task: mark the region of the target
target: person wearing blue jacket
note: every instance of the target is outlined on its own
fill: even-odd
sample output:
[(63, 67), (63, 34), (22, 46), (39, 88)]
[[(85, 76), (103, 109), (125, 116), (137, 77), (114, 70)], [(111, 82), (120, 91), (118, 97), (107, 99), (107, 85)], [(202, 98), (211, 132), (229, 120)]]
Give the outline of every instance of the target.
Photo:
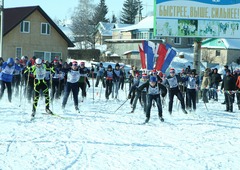
[(97, 68), (97, 74), (96, 78), (97, 78), (96, 82), (95, 87), (98, 87), (99, 81), (101, 80), (103, 88), (105, 88), (105, 83), (104, 76), (105, 68), (104, 68), (102, 63), (100, 63), (100, 64)]
[(2, 68), (4, 61), (2, 57), (0, 57), (0, 86), (1, 88), (2, 80), (1, 76), (2, 74)]
[(2, 79), (1, 83), (0, 98), (0, 100), (3, 96), (5, 88), (6, 85), (8, 93), (8, 99), (10, 103), (12, 99), (12, 91), (11, 87), (12, 85), (13, 75), (14, 71), (19, 71), (21, 70), (20, 66), (16, 65), (13, 58), (8, 58), (7, 62), (4, 62), (2, 66), (1, 77), (1, 81)]

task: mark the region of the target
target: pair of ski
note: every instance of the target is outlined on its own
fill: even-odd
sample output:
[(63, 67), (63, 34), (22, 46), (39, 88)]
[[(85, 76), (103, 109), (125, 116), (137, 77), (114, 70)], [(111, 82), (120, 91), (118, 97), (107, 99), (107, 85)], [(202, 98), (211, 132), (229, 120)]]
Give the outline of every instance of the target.
[[(68, 117), (64, 117), (59, 115), (52, 112), (46, 112), (48, 113), (43, 113), (43, 114), (51, 116), (58, 118), (68, 120), (73, 118)], [(30, 121), (34, 121), (35, 120), (35, 116), (33, 117), (31, 117)], [(80, 113), (80, 111), (76, 111), (79, 113)]]
[[(148, 124), (149, 122), (149, 120), (145, 120), (142, 124), (141, 122), (140, 125)], [(164, 119), (161, 117), (159, 118), (160, 122), (164, 122)]]

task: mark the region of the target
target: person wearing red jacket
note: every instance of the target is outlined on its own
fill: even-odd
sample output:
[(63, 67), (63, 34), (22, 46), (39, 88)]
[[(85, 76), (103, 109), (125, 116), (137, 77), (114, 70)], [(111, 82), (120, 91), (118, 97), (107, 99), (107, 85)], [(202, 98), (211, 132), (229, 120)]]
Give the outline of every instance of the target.
[(240, 111), (240, 70), (237, 71), (238, 76), (236, 82), (236, 86), (237, 90), (236, 95), (238, 108)]

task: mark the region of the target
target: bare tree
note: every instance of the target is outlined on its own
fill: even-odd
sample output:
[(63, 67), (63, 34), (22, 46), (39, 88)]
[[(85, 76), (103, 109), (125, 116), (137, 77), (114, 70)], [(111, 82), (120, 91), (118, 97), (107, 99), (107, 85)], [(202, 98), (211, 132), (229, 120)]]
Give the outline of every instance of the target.
[(213, 51), (209, 50), (205, 49), (207, 50), (202, 50), (202, 60), (205, 61), (209, 63), (213, 63), (214, 59), (215, 61), (215, 56), (213, 56)]
[(94, 48), (95, 42), (93, 35), (95, 29), (94, 25), (90, 24), (92, 23), (92, 18), (95, 10), (95, 6), (92, 2), (91, 0), (79, 0), (79, 4), (78, 5), (75, 9), (71, 19), (72, 19), (72, 24), (71, 29), (75, 35), (75, 38), (78, 43), (79, 41), (81, 45), (80, 46), (81, 49), (87, 49), (90, 43), (92, 44), (92, 48), (93, 46)]

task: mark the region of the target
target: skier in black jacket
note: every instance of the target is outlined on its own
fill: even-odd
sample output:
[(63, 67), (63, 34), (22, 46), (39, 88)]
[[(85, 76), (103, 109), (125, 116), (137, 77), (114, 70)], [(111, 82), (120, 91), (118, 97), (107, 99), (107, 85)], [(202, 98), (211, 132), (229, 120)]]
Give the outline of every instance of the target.
[(168, 110), (170, 114), (172, 114), (173, 100), (174, 96), (178, 96), (177, 97), (180, 101), (182, 109), (182, 110), (186, 115), (187, 113), (187, 111), (185, 109), (185, 105), (183, 96), (180, 90), (179, 91), (179, 87), (178, 84), (183, 81), (182, 80), (180, 76), (179, 78), (179, 75), (175, 75), (175, 69), (171, 68), (170, 71), (170, 75), (166, 78), (166, 82), (165, 83), (169, 88), (169, 106)]
[(158, 110), (158, 114), (160, 121), (162, 121), (163, 123), (164, 120), (162, 116), (162, 106), (160, 96), (160, 92), (163, 98), (164, 96), (165, 98), (166, 93), (167, 95), (167, 90), (165, 86), (159, 83), (157, 83), (157, 78), (155, 76), (151, 76), (149, 82), (150, 83), (145, 83), (138, 87), (138, 90), (142, 91), (145, 88), (147, 88), (147, 98), (148, 102), (147, 103), (146, 114), (146, 118), (145, 123), (147, 123), (148, 122), (150, 118), (150, 115), (152, 104), (153, 99), (156, 102)]

